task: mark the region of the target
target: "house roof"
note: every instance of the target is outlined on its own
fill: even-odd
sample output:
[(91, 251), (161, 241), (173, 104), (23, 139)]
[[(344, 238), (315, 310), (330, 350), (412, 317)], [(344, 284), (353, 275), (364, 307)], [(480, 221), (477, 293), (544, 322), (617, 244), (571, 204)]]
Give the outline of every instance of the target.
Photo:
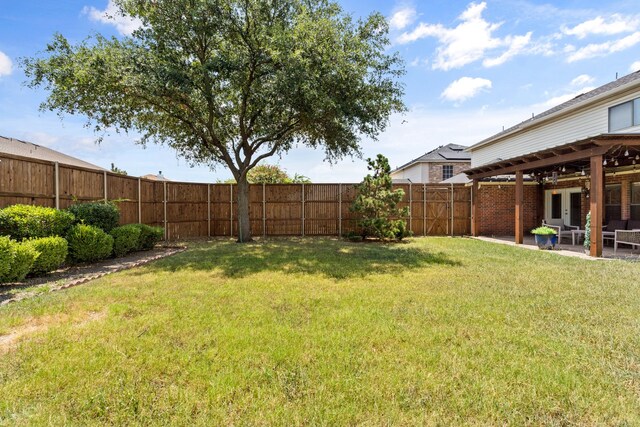
[(448, 145), (441, 146), (395, 169), (394, 172), (404, 169), (414, 164), (419, 163), (446, 162), (469, 162), (471, 159), (471, 154), (464, 150), (468, 147), (456, 144), (446, 144)]
[(25, 157), (54, 162), (67, 165), (102, 171), (107, 170), (101, 167), (46, 147), (29, 142), (7, 137), (0, 136), (0, 153)]
[(165, 177), (160, 173), (161, 174), (148, 174), (141, 176), (141, 178), (156, 181), (171, 181)]
[(640, 84), (640, 71), (636, 71), (590, 91), (579, 95), (567, 101), (515, 125), (477, 143), (467, 149), (472, 151), (497, 140), (503, 137), (551, 119), (556, 116), (570, 111), (576, 109), (584, 107), (596, 102), (601, 99)]

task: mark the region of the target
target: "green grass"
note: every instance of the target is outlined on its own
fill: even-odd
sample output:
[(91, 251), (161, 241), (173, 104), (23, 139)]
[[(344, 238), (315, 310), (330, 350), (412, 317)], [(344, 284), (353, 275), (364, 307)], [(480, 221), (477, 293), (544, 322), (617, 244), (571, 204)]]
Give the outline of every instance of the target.
[(17, 346), (0, 353), (0, 421), (7, 425), (55, 424), (200, 425), (414, 425), (418, 424), (523, 425), (639, 425), (640, 417), (640, 264), (628, 262), (593, 262), (466, 239), (429, 238), (396, 245), (357, 244), (328, 240), (286, 240), (246, 245), (224, 242), (193, 244), (190, 251), (143, 267), (109, 276), (85, 285), (0, 308), (0, 333), (24, 332)]

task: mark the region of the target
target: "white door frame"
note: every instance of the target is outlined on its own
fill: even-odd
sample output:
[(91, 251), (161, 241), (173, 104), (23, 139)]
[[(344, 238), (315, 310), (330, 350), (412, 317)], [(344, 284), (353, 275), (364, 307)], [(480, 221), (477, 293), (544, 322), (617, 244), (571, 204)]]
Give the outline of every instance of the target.
[[(572, 187), (574, 188), (553, 189), (545, 190), (545, 219), (562, 219), (566, 225), (571, 225), (571, 211), (570, 194), (575, 193), (581, 193), (582, 189), (579, 187)], [(561, 194), (561, 218), (552, 218), (552, 212), (551, 199), (554, 194)]]

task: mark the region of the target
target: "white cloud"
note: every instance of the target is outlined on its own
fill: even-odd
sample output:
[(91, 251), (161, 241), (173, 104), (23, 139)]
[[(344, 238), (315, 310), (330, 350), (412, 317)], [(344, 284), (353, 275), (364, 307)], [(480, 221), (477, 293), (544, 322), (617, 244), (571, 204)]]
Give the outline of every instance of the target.
[(92, 21), (99, 22), (105, 24), (114, 25), (119, 33), (123, 35), (131, 35), (134, 31), (142, 26), (142, 23), (140, 19), (131, 17), (123, 14), (119, 7), (115, 4), (113, 0), (109, 0), (107, 7), (103, 10), (100, 10), (94, 7), (85, 6), (83, 13), (87, 14)]
[(409, 63), (410, 66), (415, 67), (421, 67), (426, 66), (429, 64), (429, 60), (418, 57), (417, 57)]
[(594, 44), (587, 45), (578, 49), (566, 58), (569, 63), (591, 58), (605, 56), (610, 54), (628, 49), (640, 43), (640, 30), (628, 36), (617, 40)]
[(629, 69), (630, 72), (640, 71), (640, 61), (636, 61), (632, 63)]
[(576, 97), (582, 94), (589, 92), (596, 87), (584, 87), (579, 90), (564, 94), (552, 97), (540, 103), (532, 105), (532, 109), (539, 112), (542, 112), (559, 105)]
[(453, 82), (442, 92), (441, 97), (447, 100), (457, 102), (462, 102), (475, 96), (482, 91), (485, 91), (492, 88), (492, 82), (486, 79), (480, 78), (463, 77)]
[(467, 8), (458, 18), (462, 22), (454, 28), (447, 28), (440, 24), (434, 24), (420, 23), (416, 28), (409, 32), (405, 32), (396, 39), (398, 43), (405, 44), (429, 37), (436, 37), (440, 44), (436, 52), (436, 58), (432, 65), (434, 69), (448, 70), (461, 67), (484, 58), (487, 52), (501, 48), (507, 49), (496, 58), (486, 59), (484, 65), (488, 67), (502, 64), (512, 57), (523, 51), (530, 41), (531, 33), (521, 36), (508, 36), (504, 38), (497, 38), (492, 35), (501, 25), (501, 23), (490, 23), (481, 16), (486, 7), (486, 2), (481, 3), (471, 3)]
[(5, 54), (1, 51), (0, 52), (0, 77), (3, 76), (7, 76), (11, 74), (13, 70), (13, 64), (10, 58)]
[(585, 85), (592, 84), (595, 80), (595, 78), (586, 74), (582, 74), (573, 79), (570, 84), (573, 87), (581, 87)]
[(416, 10), (412, 7), (407, 6), (397, 9), (389, 19), (389, 25), (392, 30), (402, 30), (414, 22), (417, 16)]
[(614, 14), (606, 19), (600, 16), (590, 20), (581, 23), (572, 28), (563, 27), (562, 32), (567, 35), (574, 36), (581, 40), (591, 35), (612, 35), (636, 31), (640, 26), (640, 20), (637, 16), (625, 17), (619, 14)]
[(506, 51), (499, 56), (495, 58), (486, 58), (483, 62), (484, 67), (491, 67), (500, 65), (504, 63), (513, 57), (523, 52), (524, 49), (529, 45), (531, 38), (532, 33), (530, 32), (523, 36), (516, 36), (512, 37), (510, 36), (505, 39), (506, 44), (510, 47)]

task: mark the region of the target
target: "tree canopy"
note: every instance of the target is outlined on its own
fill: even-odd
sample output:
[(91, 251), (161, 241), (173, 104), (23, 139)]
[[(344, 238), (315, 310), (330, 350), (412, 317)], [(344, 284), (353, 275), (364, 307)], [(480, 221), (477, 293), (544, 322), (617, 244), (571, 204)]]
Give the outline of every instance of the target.
[(332, 1), (323, 0), (114, 0), (124, 13), (140, 19), (143, 25), (129, 37), (111, 38), (96, 35), (74, 45), (57, 33), (42, 56), (24, 59), (23, 65), (31, 87), (44, 87), (50, 94), (40, 107), (62, 113), (84, 115), (98, 133), (110, 131), (134, 131), (141, 135), (139, 143), (152, 142), (169, 145), (192, 164), (223, 165), (229, 169), (238, 183), (239, 241), (251, 240), (247, 173), (264, 159), (285, 153), (297, 144), (322, 149), (329, 161), (360, 153), (359, 141), (362, 136), (374, 138), (387, 127), (389, 114), (403, 110), (403, 89), (397, 78), (405, 71), (398, 55), (386, 53), (388, 26), (382, 14), (374, 13), (364, 20), (355, 20)]

